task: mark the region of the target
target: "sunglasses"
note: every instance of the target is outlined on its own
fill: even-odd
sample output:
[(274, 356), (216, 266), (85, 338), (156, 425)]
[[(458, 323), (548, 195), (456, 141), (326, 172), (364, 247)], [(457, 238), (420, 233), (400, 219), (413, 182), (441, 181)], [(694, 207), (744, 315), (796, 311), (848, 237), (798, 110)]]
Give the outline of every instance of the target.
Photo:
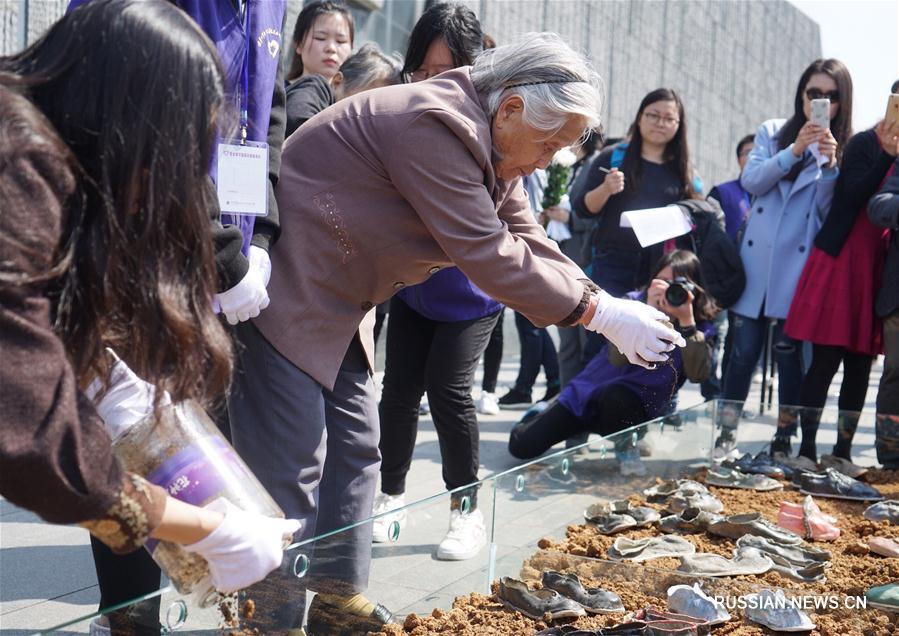
[(839, 91), (833, 91), (825, 92), (815, 88), (810, 88), (805, 91), (806, 97), (810, 100), (827, 98), (833, 103), (838, 103), (840, 98)]

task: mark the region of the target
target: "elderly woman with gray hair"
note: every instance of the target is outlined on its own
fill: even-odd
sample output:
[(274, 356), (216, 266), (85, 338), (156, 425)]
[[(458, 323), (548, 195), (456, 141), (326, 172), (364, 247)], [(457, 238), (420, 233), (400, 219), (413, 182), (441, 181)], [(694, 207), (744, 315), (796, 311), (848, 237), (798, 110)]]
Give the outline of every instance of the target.
[[(527, 316), (536, 326), (580, 324), (602, 333), (633, 362), (647, 366), (666, 360), (666, 352), (685, 342), (658, 311), (643, 303), (613, 298), (595, 287), (534, 221), (519, 178), (547, 165), (558, 150), (577, 143), (599, 123), (601, 80), (586, 60), (554, 34), (530, 34), (517, 43), (486, 51), (470, 66), (447, 71), (427, 81), (383, 88), (349, 97), (313, 118), (285, 143), (277, 197), (282, 219), (282, 236), (272, 251), (271, 305), (260, 317), (237, 327), (243, 346), (230, 410), (235, 446), (289, 517), (302, 519), (310, 537), (365, 519), (371, 511), (379, 465), (377, 408), (371, 375), (373, 307), (408, 285), (419, 283), (443, 268), (455, 264), (485, 293)], [(389, 612), (364, 600), (371, 555), (371, 525), (367, 523), (317, 543), (308, 580), (336, 617), (369, 615), (374, 622), (390, 620)]]

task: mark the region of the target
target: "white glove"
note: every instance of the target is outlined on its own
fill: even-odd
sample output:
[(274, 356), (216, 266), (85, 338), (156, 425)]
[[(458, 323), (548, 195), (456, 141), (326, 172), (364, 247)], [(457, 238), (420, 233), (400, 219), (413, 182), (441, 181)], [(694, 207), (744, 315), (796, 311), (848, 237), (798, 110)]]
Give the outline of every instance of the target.
[(675, 345), (683, 347), (687, 344), (683, 337), (675, 330), (662, 323), (669, 320), (665, 314), (640, 301), (614, 298), (604, 291), (600, 291), (597, 297), (598, 303), (595, 314), (586, 328), (602, 334), (627, 357), (630, 363), (653, 369), (656, 362), (665, 362), (668, 357), (666, 353), (674, 349)]
[[(97, 404), (96, 399), (102, 388), (103, 384), (99, 378), (94, 380), (85, 391), (86, 396), (94, 402), (98, 412), (105, 424), (110, 436), (113, 440), (152, 413), (155, 394), (155, 386), (139, 378), (110, 348), (106, 350), (117, 359), (110, 373), (109, 388)], [(160, 401), (163, 405), (172, 402), (166, 392)]]
[[(234, 325), (258, 316), (262, 310), (268, 306), (270, 301), (266, 289), (267, 280), (270, 273), (270, 265), (267, 254), (262, 249), (251, 246), (250, 251), (250, 266), (246, 274), (237, 285), (230, 289), (215, 295), (213, 299), (213, 307), (217, 303), (229, 324)], [(255, 255), (257, 251), (265, 254), (264, 261), (261, 256)]]
[(217, 499), (206, 507), (226, 514), (224, 519), (216, 529), (205, 538), (195, 543), (183, 546), (186, 551), (196, 553), (207, 561), (214, 588), (223, 593), (230, 593), (260, 581), (281, 564), (285, 540), (290, 541), (301, 525), (300, 521), (268, 517), (243, 511), (224, 499)]
[(267, 251), (259, 247), (251, 245), (249, 248), (249, 256), (248, 256), (250, 267), (255, 267), (261, 273), (264, 284), (267, 288), (271, 274), (271, 263), (269, 255)]

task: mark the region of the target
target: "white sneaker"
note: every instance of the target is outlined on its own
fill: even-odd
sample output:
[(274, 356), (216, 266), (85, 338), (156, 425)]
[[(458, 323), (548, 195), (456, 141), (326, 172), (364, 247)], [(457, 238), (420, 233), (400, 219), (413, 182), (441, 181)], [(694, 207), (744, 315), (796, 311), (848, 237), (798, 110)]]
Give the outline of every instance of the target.
[(486, 530), (483, 516), (479, 508), (464, 514), (458, 510), (451, 510), (450, 525), (449, 530), (439, 545), (437, 551), (437, 560), (465, 560), (474, 557), (486, 544)]
[[(385, 515), (376, 519), (372, 523), (372, 542), (377, 543), (382, 543), (390, 541), (392, 532), (398, 535), (392, 539), (395, 541), (407, 518), (406, 510), (402, 509), (394, 513)], [(372, 514), (377, 515), (405, 507), (405, 499), (404, 494), (393, 496), (379, 492), (375, 497)]]
[[(108, 619), (104, 616), (93, 619), (89, 626), (89, 636), (111, 636), (111, 630), (108, 624)], [(101, 620), (105, 622), (106, 624), (102, 623)]]
[(497, 400), (496, 394), (491, 392), (482, 392), (480, 398), (477, 403), (476, 408), (478, 413), (486, 415), (497, 415), (500, 413), (500, 409)]

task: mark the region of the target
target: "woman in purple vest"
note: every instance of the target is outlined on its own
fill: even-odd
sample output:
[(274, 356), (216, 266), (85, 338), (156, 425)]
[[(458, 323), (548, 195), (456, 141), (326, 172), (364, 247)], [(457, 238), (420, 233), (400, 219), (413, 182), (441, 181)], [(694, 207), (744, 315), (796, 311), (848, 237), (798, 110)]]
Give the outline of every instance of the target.
[[(381, 490), (375, 498), (374, 513), (381, 513), (404, 505), (405, 478), (411, 465), (422, 395), (426, 391), (440, 446), (445, 484), (449, 491), (478, 481), (479, 441), (477, 414), (471, 394), (475, 371), (503, 306), (479, 290), (458, 268), (452, 267), (436, 273), (425, 283), (400, 290), (391, 302), (387, 328), (385, 373), (379, 412), (381, 431)], [(470, 64), (482, 49), (481, 27), (473, 12), (462, 5), (441, 2), (424, 13), (411, 33), (404, 69), (411, 81), (423, 81), (446, 70)], [(477, 508), (477, 490), (472, 489), (452, 495), (450, 529), (436, 551), (439, 559), (456, 560), (474, 557), (487, 542), (483, 516)], [(386, 541), (391, 523), (404, 524), (407, 512), (402, 510), (374, 521), (373, 541)], [(471, 505), (471, 514), (461, 514), (463, 496)]]

